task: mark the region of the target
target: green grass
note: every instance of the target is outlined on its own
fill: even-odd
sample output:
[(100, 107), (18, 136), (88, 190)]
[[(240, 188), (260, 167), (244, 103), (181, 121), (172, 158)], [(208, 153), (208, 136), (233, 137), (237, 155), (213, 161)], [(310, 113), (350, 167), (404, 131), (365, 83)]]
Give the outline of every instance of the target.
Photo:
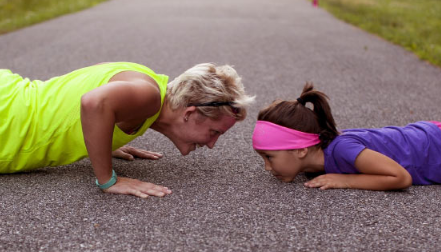
[(6, 33), (12, 31), (59, 16), (65, 14), (81, 10), (95, 5), (106, 0), (0, 0), (0, 34)]
[(441, 67), (441, 0), (319, 0), (319, 5), (324, 8), (337, 17), (347, 22), (355, 25), (369, 32), (374, 33), (417, 54), (420, 58)]

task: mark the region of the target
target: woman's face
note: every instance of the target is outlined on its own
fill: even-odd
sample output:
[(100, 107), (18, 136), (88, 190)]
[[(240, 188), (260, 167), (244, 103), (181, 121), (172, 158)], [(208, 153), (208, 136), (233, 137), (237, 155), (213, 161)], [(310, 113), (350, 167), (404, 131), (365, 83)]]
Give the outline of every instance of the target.
[(293, 181), (296, 176), (300, 171), (300, 160), (298, 156), (297, 150), (282, 150), (274, 151), (260, 150), (256, 150), (259, 155), (264, 159), (265, 165), (265, 170), (269, 171), (278, 179), (284, 182), (289, 182)]
[(196, 148), (206, 146), (211, 149), (215, 144), (219, 137), (223, 134), (235, 124), (236, 120), (234, 117), (223, 115), (217, 120), (212, 119), (201, 115), (196, 112), (190, 114), (185, 121), (184, 126), (180, 128), (179, 133), (179, 137), (173, 141), (176, 147), (178, 148), (182, 155), (186, 155), (195, 150)]

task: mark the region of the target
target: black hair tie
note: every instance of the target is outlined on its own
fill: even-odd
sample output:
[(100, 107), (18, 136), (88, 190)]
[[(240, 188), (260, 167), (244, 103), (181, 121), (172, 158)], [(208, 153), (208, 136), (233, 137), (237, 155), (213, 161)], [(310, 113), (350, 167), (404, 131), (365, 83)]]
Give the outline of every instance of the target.
[(298, 103), (299, 103), (304, 106), (305, 106), (306, 102), (302, 99), (300, 97), (296, 99)]

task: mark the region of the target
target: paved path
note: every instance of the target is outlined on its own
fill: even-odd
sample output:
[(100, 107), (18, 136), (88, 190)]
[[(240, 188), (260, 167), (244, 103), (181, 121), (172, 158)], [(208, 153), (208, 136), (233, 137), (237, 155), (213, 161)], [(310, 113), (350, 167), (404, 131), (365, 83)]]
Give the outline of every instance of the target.
[(441, 119), (441, 69), (427, 64), (401, 48), (335, 19), (331, 15), (303, 0), (226, 0), (222, 1), (206, 0), (112, 0), (93, 8), (14, 32), (0, 37), (0, 68), (8, 68), (32, 79), (45, 79), (88, 65), (106, 61), (132, 61), (144, 64), (173, 78), (192, 65), (202, 62), (231, 63), (242, 76), (248, 92), (258, 95), (258, 103), (250, 110), (249, 117), (224, 136), (213, 150), (201, 150), (183, 158), (163, 136), (150, 131), (132, 145), (164, 152), (165, 158), (159, 161), (114, 161), (115, 170), (120, 174), (170, 186), (174, 192), (172, 196), (144, 200), (133, 197), (103, 194), (96, 188), (89, 160), (54, 169), (42, 169), (34, 173), (0, 176), (0, 251), (441, 251), (441, 186), (412, 187), (404, 192), (374, 192), (351, 190), (336, 190), (322, 191), (304, 188), (301, 183), (307, 179), (301, 176), (292, 184), (280, 183), (264, 171), (262, 160), (252, 151), (250, 137), (258, 110), (276, 98), (296, 99), (305, 81), (310, 81), (329, 95), (339, 128), (401, 125), (418, 120)]

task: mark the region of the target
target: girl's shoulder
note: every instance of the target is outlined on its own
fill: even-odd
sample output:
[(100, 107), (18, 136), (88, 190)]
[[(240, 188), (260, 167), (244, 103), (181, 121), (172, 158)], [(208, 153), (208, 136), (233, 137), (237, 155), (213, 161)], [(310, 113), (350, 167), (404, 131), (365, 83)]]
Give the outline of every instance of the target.
[(334, 139), (324, 150), (325, 160), (325, 169), (326, 173), (358, 173), (355, 167), (355, 161), (358, 155), (366, 148), (366, 144), (359, 138), (355, 135), (347, 134), (341, 134)]

